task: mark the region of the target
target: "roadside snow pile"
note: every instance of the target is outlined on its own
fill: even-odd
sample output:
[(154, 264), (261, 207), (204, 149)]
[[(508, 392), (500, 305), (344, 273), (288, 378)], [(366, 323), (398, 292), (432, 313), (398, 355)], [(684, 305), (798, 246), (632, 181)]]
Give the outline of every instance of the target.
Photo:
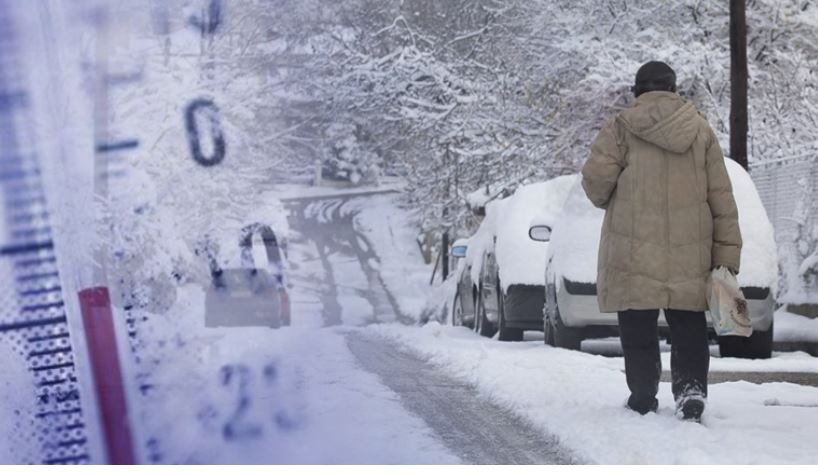
[(360, 368), (355, 357), (348, 348), (343, 334), (331, 329), (290, 327), (273, 330), (265, 328), (203, 328), (204, 296), (200, 288), (189, 285), (180, 288), (179, 299), (166, 315), (151, 315), (148, 323), (153, 333), (166, 336), (145, 340), (144, 351), (159, 361), (149, 380), (150, 388), (140, 400), (139, 432), (157, 435), (162, 464), (260, 463), (359, 464), (458, 463), (458, 459), (447, 450), (429, 427), (420, 419), (406, 411), (396, 394), (380, 382), (376, 376)]
[[(564, 208), (555, 225), (548, 252), (554, 259), (554, 265), (565, 278), (573, 281), (591, 283), (596, 282), (599, 241), (605, 212), (594, 207), (587, 198), (578, 179), (566, 199)], [(737, 278), (741, 286), (777, 288), (777, 253), (772, 227), (754, 184), (748, 173), (732, 159), (725, 159), (739, 213), (739, 225), (742, 233), (743, 245), (741, 255), (741, 268)]]
[(13, 351), (5, 341), (0, 345), (0, 359), (3, 365), (3, 375), (0, 379), (0, 464), (22, 464), (40, 462), (39, 445), (32, 421), (35, 417), (36, 408), (33, 403), (36, 398), (33, 376), (27, 371), (26, 364), (18, 362), (23, 358)]
[[(782, 308), (775, 313), (774, 341), (779, 342), (813, 342), (818, 343), (818, 318), (811, 318), (791, 313)], [(818, 371), (818, 366), (815, 370)]]
[[(774, 352), (772, 357), (768, 359), (749, 359), (733, 358), (711, 357), (710, 372), (728, 372), (805, 373), (818, 373), (818, 359), (804, 352), (797, 351), (795, 352)], [(670, 371), (670, 348), (662, 354), (663, 368)], [(711, 355), (717, 354), (715, 346), (711, 346)]]
[(500, 280), (504, 293), (512, 284), (535, 285), (543, 285), (548, 244), (529, 239), (529, 228), (533, 218), (537, 217), (552, 222), (561, 210), (567, 194), (576, 180), (577, 175), (568, 175), (541, 182), (525, 185), (518, 188), (513, 195), (506, 199), (503, 211), (495, 220), (497, 240), (495, 249), (499, 271)]
[(610, 358), (545, 346), (540, 342), (507, 343), (481, 338), (464, 327), (453, 328), (430, 323), (420, 328), (386, 325), (370, 326), (364, 330), (388, 339), (421, 356), (453, 376), (473, 384), (486, 398), (528, 420), (536, 427), (557, 437), (563, 445), (591, 463), (612, 464), (694, 464), (818, 463), (818, 453), (814, 445), (818, 435), (818, 412), (813, 407), (818, 404), (818, 388), (782, 383), (753, 384), (742, 381), (710, 385), (710, 396), (702, 425), (680, 421), (675, 418), (670, 383), (660, 383), (659, 413), (641, 416), (626, 409), (624, 405), (628, 393), (621, 358)]

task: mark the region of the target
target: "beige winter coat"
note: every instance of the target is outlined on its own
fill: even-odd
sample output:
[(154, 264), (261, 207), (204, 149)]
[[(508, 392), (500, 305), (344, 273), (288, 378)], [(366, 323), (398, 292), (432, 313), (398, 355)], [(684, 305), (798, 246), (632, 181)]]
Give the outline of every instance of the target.
[(673, 309), (699, 311), (706, 310), (706, 281), (712, 267), (722, 265), (738, 271), (742, 241), (738, 224), (738, 214), (721, 149), (712, 129), (692, 104), (675, 93), (654, 91), (642, 94), (633, 106), (605, 124), (592, 146), (591, 156), (582, 169), (582, 185), (592, 204), (606, 210), (602, 230), (598, 262), (598, 300), (601, 312), (613, 312), (630, 309)]

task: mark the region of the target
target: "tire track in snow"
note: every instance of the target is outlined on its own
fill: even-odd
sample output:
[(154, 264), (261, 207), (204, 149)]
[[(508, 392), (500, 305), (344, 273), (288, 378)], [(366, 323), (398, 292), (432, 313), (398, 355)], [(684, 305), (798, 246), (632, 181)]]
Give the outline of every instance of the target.
[(445, 446), (465, 462), (475, 464), (568, 464), (582, 462), (560, 445), (556, 439), (544, 435), (524, 421), (480, 396), (475, 388), (466, 383), (451, 379), (417, 356), (398, 350), (388, 342), (353, 331), (347, 335), (347, 344), (363, 368), (379, 376), (382, 383), (398, 394), (404, 407), (424, 420), (437, 434)]

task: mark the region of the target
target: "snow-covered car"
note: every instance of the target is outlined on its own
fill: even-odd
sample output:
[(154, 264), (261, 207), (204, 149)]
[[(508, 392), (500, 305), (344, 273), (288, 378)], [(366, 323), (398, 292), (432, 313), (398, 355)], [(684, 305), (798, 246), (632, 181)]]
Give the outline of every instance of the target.
[(497, 333), (500, 340), (522, 340), (523, 330), (542, 330), (543, 280), (544, 265), (547, 246), (528, 238), (529, 225), (536, 216), (555, 217), (559, 212), (573, 181), (571, 176), (563, 176), (546, 181), (521, 186), (509, 197), (489, 202), (485, 207), (486, 216), (475, 234), (465, 243), (466, 249), (458, 278), (457, 289), (452, 306), (454, 322), (456, 317), (465, 324), (471, 321), (476, 332), (489, 337)]
[[(579, 350), (582, 339), (618, 336), (617, 317), (615, 313), (601, 313), (598, 308), (596, 283), (598, 250), (604, 211), (593, 206), (584, 193), (579, 179), (576, 177), (563, 209), (552, 228), (548, 229), (542, 225), (532, 225), (530, 232), (532, 239), (549, 242), (545, 279), (544, 331), (546, 344)], [(773, 317), (778, 274), (777, 256), (772, 227), (754, 184), (747, 172), (732, 160), (726, 159), (726, 164), (736, 199), (743, 242), (740, 272), (737, 279), (747, 301), (754, 334), (749, 338), (725, 337), (718, 340), (722, 356), (737, 357), (770, 358), (772, 347)], [(668, 335), (667, 324), (662, 313), (659, 321), (661, 334)]]
[(206, 291), (205, 310), (205, 323), (207, 327), (228, 326), (267, 326), (275, 328), (290, 325), (290, 306), (285, 277), (285, 261), (281, 244), (270, 226), (257, 223), (245, 226), (242, 230), (235, 245), (238, 253), (233, 251), (233, 245), (228, 244), (220, 248), (210, 249), (207, 253), (210, 269), (211, 282)]

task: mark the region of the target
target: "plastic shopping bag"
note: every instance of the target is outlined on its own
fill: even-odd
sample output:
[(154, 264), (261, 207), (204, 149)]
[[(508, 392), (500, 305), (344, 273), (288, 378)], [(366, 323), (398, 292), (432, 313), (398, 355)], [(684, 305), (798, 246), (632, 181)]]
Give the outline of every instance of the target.
[(736, 278), (727, 268), (720, 266), (712, 271), (709, 284), (708, 304), (713, 326), (718, 336), (740, 336), (749, 337), (752, 333), (752, 328), (748, 313), (747, 302), (738, 285)]

